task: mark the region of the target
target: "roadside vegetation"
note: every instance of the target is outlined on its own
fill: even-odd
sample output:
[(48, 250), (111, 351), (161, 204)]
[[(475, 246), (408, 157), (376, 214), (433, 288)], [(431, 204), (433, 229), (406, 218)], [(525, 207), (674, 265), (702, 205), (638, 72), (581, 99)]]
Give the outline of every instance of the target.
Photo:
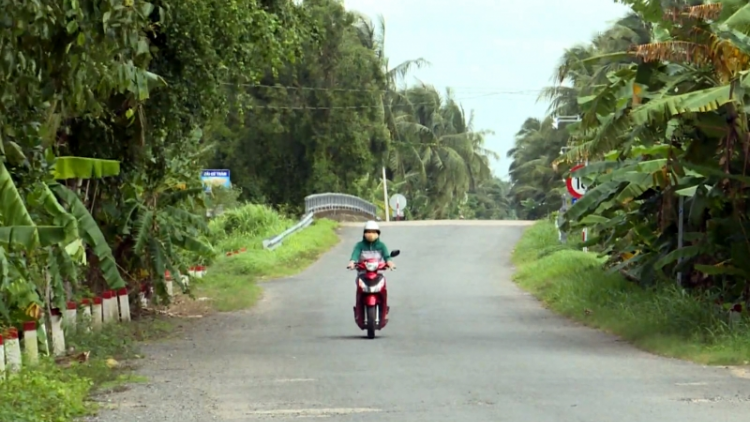
[(518, 268), (514, 278), (521, 287), (537, 296), (548, 308), (592, 327), (599, 328), (621, 337), (639, 347), (660, 355), (681, 358), (712, 365), (750, 364), (750, 325), (746, 318), (732, 317), (718, 307), (709, 307), (703, 299), (687, 293), (676, 285), (664, 285), (644, 288), (625, 279), (620, 273), (608, 271), (603, 267), (604, 259), (593, 253), (585, 253), (578, 248), (553, 246), (557, 243), (557, 231), (550, 221), (541, 221), (526, 230), (514, 253), (514, 262)]
[[(250, 204), (230, 210), (213, 220), (208, 226), (217, 242), (217, 247), (222, 254), (211, 267), (207, 275), (195, 282), (194, 296), (208, 298), (211, 309), (219, 311), (232, 311), (249, 308), (259, 299), (262, 288), (256, 283), (264, 279), (281, 277), (295, 274), (312, 263), (323, 253), (339, 242), (339, 238), (335, 231), (337, 223), (330, 220), (315, 220), (310, 226), (286, 239), (281, 246), (274, 250), (263, 249), (262, 241), (278, 234), (297, 223), (297, 221), (282, 216), (268, 206)], [(226, 252), (239, 252), (226, 257)]]
[(0, 421), (68, 421), (97, 412), (99, 396), (126, 388), (128, 384), (147, 382), (147, 378), (133, 374), (132, 370), (137, 366), (138, 359), (143, 358), (138, 353), (138, 342), (169, 338), (179, 332), (180, 322), (170, 319), (154, 317), (147, 317), (128, 324), (113, 324), (105, 326), (98, 332), (87, 332), (82, 329), (76, 332), (69, 331), (66, 337), (67, 345), (71, 353), (57, 358), (45, 357), (37, 365), (27, 366), (19, 373), (6, 375), (6, 379), (0, 381)]
[[(588, 166), (574, 173), (588, 185), (588, 192), (564, 213), (562, 228), (572, 239), (579, 238), (582, 227), (588, 227), (590, 254), (560, 248), (552, 223), (540, 223), (527, 232), (516, 253), (519, 283), (541, 297), (552, 309), (619, 334), (648, 350), (707, 363), (745, 363), (750, 355), (750, 271), (749, 178), (750, 140), (748, 113), (750, 78), (750, 4), (736, 0), (711, 2), (695, 1), (621, 0), (633, 10), (587, 44), (573, 46), (565, 51), (554, 74), (558, 84), (544, 91), (542, 98), (551, 101), (548, 117), (527, 119), (517, 136), (515, 148), (510, 151), (512, 184), (510, 195), (518, 216), (525, 219), (554, 218), (565, 192), (562, 181), (574, 165), (588, 161)], [(553, 116), (580, 116), (580, 122), (553, 127)]]

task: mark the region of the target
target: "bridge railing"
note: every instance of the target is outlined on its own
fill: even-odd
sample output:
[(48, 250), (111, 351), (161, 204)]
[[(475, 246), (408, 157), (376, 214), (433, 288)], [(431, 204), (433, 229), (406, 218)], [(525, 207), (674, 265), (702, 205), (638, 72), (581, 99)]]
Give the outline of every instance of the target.
[(354, 211), (362, 213), (377, 219), (377, 207), (373, 204), (358, 197), (352, 195), (337, 193), (322, 193), (310, 195), (305, 198), (305, 213), (317, 213), (327, 211)]
[(358, 197), (352, 195), (336, 193), (323, 193), (306, 196), (305, 200), (305, 214), (299, 222), (282, 233), (273, 237), (263, 241), (263, 248), (273, 250), (282, 244), (283, 240), (294, 233), (298, 232), (312, 224), (314, 214), (329, 211), (353, 211), (365, 214), (373, 218), (377, 218), (377, 207), (373, 204)]

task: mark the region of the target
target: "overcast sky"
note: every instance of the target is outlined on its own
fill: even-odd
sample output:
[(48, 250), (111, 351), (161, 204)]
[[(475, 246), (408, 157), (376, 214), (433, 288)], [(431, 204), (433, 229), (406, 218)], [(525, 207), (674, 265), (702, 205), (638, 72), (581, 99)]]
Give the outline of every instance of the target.
[(549, 104), (536, 101), (539, 89), (550, 84), (552, 73), (564, 49), (577, 43), (586, 42), (596, 33), (604, 30), (611, 21), (624, 15), (629, 9), (610, 0), (343, 0), (346, 7), (363, 13), (373, 18), (382, 13), (386, 23), (386, 52), (392, 66), (406, 60), (421, 57), (431, 62), (431, 66), (413, 73), (408, 82), (414, 82), (415, 78), (432, 85), (442, 92), (447, 87), (454, 88), (455, 96), (467, 109), (475, 112), (475, 129), (490, 129), (496, 133), (487, 138), (486, 146), (500, 154), (502, 159), (493, 165), (496, 175), (506, 179), (509, 163), (504, 154), (513, 144), (513, 137), (527, 117), (543, 117)]

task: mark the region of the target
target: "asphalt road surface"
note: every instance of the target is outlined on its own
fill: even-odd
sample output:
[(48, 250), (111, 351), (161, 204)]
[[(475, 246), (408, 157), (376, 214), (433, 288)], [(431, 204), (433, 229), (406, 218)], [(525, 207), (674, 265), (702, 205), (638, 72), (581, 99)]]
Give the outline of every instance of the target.
[(151, 345), (142, 371), (151, 381), (110, 398), (114, 409), (103, 412), (96, 420), (106, 422), (161, 421), (167, 422), (248, 421), (268, 420), (293, 421), (323, 418), (334, 421), (431, 422), (491, 422), (508, 421), (541, 422), (744, 422), (750, 420), (750, 380), (726, 368), (709, 368), (642, 353), (613, 337), (564, 320), (543, 309), (535, 299), (512, 285), (509, 256), (524, 227), (505, 222), (479, 224), (472, 222), (433, 225), (422, 222), (400, 222), (385, 229), (383, 239), (391, 249), (401, 249), (397, 270), (388, 273), (391, 313), (389, 325), (372, 340), (365, 339), (353, 321), (354, 275), (344, 269), (352, 246), (361, 234), (360, 228), (343, 228), (343, 242), (303, 273), (291, 278), (267, 283), (265, 297), (253, 311), (205, 318), (190, 330), (189, 337)]

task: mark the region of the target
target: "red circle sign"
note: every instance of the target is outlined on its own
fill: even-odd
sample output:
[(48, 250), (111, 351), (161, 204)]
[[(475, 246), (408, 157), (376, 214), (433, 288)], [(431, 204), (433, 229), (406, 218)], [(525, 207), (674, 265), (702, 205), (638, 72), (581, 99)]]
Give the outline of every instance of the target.
[[(566, 186), (568, 191), (573, 198), (580, 199), (586, 192), (586, 186), (582, 182), (580, 178), (574, 177), (568, 177), (566, 180)], [(572, 173), (579, 169), (584, 167), (584, 164), (579, 164), (571, 168), (570, 172)]]

